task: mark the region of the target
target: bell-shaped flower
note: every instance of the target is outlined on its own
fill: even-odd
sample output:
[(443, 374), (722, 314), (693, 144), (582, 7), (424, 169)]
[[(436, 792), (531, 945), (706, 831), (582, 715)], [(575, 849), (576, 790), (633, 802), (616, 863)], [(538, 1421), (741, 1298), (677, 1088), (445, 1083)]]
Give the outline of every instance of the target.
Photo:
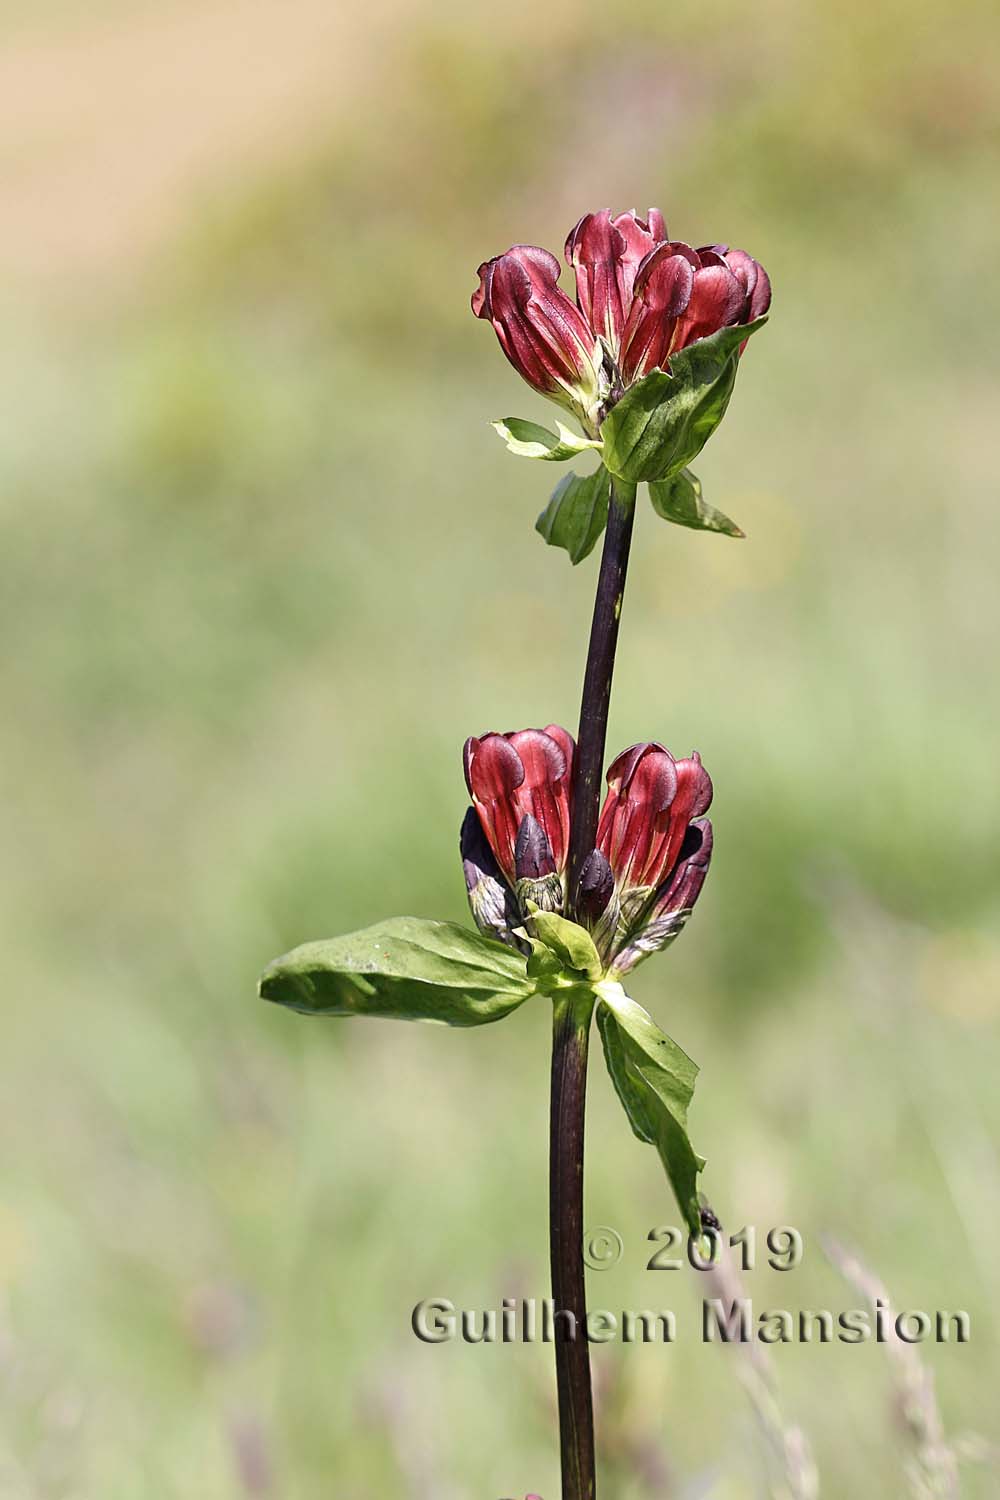
[(664, 746), (654, 742), (634, 745), (617, 757), (606, 774), (609, 788), (598, 826), (597, 847), (608, 861), (620, 892), (633, 888), (656, 888), (669, 876), (677, 863), (689, 822), (707, 811), (712, 797), (712, 783), (696, 751), (691, 758), (676, 760)]
[(490, 733), (466, 741), (464, 760), (466, 782), (484, 834), (504, 875), (512, 887), (521, 878), (538, 878), (551, 874), (563, 875), (569, 844), (574, 741), (565, 729), (553, 724), (543, 730), (531, 729), (504, 734)]
[(594, 430), (603, 398), (609, 389), (602, 347), (587, 319), (558, 285), (559, 263), (554, 255), (538, 247), (519, 245), (479, 267), (480, 284), (471, 301), (474, 314), (491, 322), (507, 359), (535, 390), (574, 410), (587, 430)]

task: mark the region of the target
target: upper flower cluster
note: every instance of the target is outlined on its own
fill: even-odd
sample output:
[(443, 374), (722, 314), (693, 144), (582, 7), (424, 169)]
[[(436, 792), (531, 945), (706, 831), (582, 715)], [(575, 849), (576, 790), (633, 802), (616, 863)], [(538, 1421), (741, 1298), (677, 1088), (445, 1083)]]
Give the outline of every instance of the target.
[(721, 328), (749, 323), (768, 311), (771, 287), (764, 268), (745, 252), (718, 243), (697, 249), (669, 239), (662, 213), (652, 208), (644, 221), (632, 211), (613, 216), (609, 209), (585, 215), (566, 238), (565, 255), (577, 278), (575, 305), (559, 286), (560, 263), (548, 250), (520, 244), (479, 267), (480, 284), (471, 301), (475, 315), (491, 320), (506, 357), (532, 387), (576, 412), (586, 432), (595, 435), (605, 414), (629, 385), (654, 369), (667, 369), (672, 354)]
[[(579, 919), (587, 923), (601, 955), (621, 974), (679, 932), (702, 887), (711, 855), (712, 829), (704, 815), (712, 799), (712, 783), (698, 756), (677, 760), (658, 743), (643, 743), (622, 752), (607, 770), (608, 792), (598, 825), (597, 844), (582, 869)], [(565, 874), (572, 810), (572, 779), (575, 743), (565, 728), (550, 726), (504, 734), (492, 733), (467, 740), (464, 755), (466, 781), (473, 801), (463, 825), (461, 842), (470, 906), (480, 929), (510, 942), (523, 927), (530, 903), (544, 910), (562, 911), (565, 900)]]

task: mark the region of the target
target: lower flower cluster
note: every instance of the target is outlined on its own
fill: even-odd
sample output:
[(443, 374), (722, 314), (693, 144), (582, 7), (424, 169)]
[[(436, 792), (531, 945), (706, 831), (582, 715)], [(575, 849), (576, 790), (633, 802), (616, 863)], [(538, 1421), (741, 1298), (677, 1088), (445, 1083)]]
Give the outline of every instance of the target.
[[(609, 973), (625, 974), (646, 956), (665, 947), (682, 929), (704, 883), (712, 851), (712, 827), (705, 815), (712, 799), (712, 783), (697, 754), (677, 760), (659, 743), (634, 744), (615, 759), (607, 772), (608, 792), (600, 817), (596, 845), (582, 868), (575, 919), (587, 928)], [(460, 842), (471, 912), (481, 932), (526, 950), (531, 914), (536, 910), (564, 913), (567, 905), (566, 870), (572, 814), (574, 740), (560, 725), (503, 734), (491, 733), (467, 741), (464, 754), (465, 776), (472, 802), (463, 823)]]

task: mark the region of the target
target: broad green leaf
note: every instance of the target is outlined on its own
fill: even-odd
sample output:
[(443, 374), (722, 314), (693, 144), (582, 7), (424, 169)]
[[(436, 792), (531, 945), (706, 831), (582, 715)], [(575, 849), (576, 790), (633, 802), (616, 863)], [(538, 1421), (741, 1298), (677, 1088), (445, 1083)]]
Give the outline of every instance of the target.
[(697, 1237), (701, 1232), (697, 1177), (705, 1163), (693, 1150), (687, 1132), (687, 1109), (692, 1097), (698, 1068), (679, 1046), (663, 1033), (644, 1009), (627, 996), (619, 983), (606, 981), (595, 986), (600, 1001), (597, 1014), (608, 1069), (635, 1135), (641, 1140), (655, 1146), (691, 1233)]
[(339, 1016), (364, 1015), (398, 1019), (438, 1021), (453, 1026), (474, 1026), (501, 1019), (533, 994), (536, 987), (527, 977), (524, 957), (504, 944), (453, 923), (406, 917), (390, 919), (363, 930), (330, 940), (307, 943), (273, 962), (260, 978), (260, 996), (304, 1013)]
[(603, 421), (604, 463), (613, 474), (633, 482), (663, 480), (680, 471), (697, 456), (725, 413), (736, 378), (740, 344), (768, 321), (763, 317), (750, 324), (725, 328), (686, 347), (670, 359), (670, 372), (653, 371), (628, 389)]
[(509, 450), (519, 456), (550, 461), (562, 462), (591, 450), (600, 450), (602, 445), (600, 440), (589, 439), (573, 432), (557, 420), (555, 434), (542, 425), (527, 420), (511, 417), (492, 423), (493, 427), (505, 441)]
[(549, 545), (565, 548), (574, 566), (589, 555), (607, 524), (610, 490), (610, 476), (602, 464), (592, 475), (580, 477), (572, 473), (564, 477), (554, 491), (549, 503), (536, 522), (536, 529)]
[(668, 479), (649, 482), (649, 491), (654, 511), (664, 519), (689, 528), (714, 531), (742, 539), (746, 535), (740, 527), (727, 516), (704, 501), (701, 482), (689, 469), (682, 469), (679, 473)]
[(536, 910), (530, 914), (529, 931), (554, 954), (564, 968), (592, 980), (599, 980), (604, 970), (600, 957), (589, 933), (577, 924), (555, 913)]

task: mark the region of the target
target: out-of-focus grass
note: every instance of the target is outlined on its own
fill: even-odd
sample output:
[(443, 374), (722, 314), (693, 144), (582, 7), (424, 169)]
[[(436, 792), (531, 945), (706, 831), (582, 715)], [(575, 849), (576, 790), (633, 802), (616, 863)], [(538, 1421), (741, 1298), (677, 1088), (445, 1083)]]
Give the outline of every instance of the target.
[[(973, 1343), (928, 1350), (948, 1428), (994, 1436), (1000, 1196), (995, 1082), (1000, 956), (993, 647), (1000, 621), (994, 581), (996, 121), (988, 62), (998, 26), (986, 7), (815, 6), (806, 14), (775, 1), (762, 12), (638, 6), (625, 30), (603, 9), (516, 7), (503, 26), (447, 9), (408, 23), (362, 116), (277, 180), (243, 182), (209, 210), (125, 309), (11, 328), (1, 380), (16, 420), (3, 449), (4, 954), (5, 1174), (0, 1204), (0, 1479), (10, 1496), (484, 1496), (555, 1492), (549, 1349), (419, 1346), (408, 1328), (413, 1303), (435, 1293), (476, 1309), (545, 1291), (546, 1014), (540, 1005), (483, 1034), (303, 1021), (253, 1003), (258, 968), (292, 943), (400, 911), (464, 917), (454, 838), (464, 805), (458, 750), (467, 732), (575, 717), (594, 561), (574, 571), (530, 531), (551, 476), (505, 456), (485, 420), (540, 409), (466, 311), (476, 263), (516, 238), (554, 245), (588, 205), (661, 202), (677, 235), (744, 243), (770, 267), (777, 288), (772, 324), (749, 352), (729, 418), (699, 466), (708, 493), (749, 530), (742, 545), (640, 520), (613, 717), (612, 747), (649, 735), (702, 751), (716, 781), (717, 861), (685, 941), (637, 977), (636, 993), (704, 1066), (693, 1117), (711, 1199), (729, 1225), (795, 1223), (808, 1242), (802, 1269), (748, 1278), (758, 1308), (852, 1305), (816, 1243), (827, 1228), (858, 1245), (902, 1306), (968, 1308)], [(713, 1478), (719, 1497), (755, 1494), (755, 1440), (724, 1352), (700, 1344), (695, 1275), (646, 1272), (646, 1230), (675, 1216), (652, 1155), (634, 1144), (598, 1063), (589, 1108), (588, 1216), (624, 1234), (623, 1266), (591, 1280), (594, 1306), (674, 1306), (681, 1335), (673, 1349), (599, 1348), (609, 1493), (628, 1500)], [(776, 1349), (786, 1408), (814, 1442), (826, 1495), (896, 1495), (902, 1470), (880, 1349)], [(996, 1479), (969, 1470), (966, 1494), (992, 1494)]]

